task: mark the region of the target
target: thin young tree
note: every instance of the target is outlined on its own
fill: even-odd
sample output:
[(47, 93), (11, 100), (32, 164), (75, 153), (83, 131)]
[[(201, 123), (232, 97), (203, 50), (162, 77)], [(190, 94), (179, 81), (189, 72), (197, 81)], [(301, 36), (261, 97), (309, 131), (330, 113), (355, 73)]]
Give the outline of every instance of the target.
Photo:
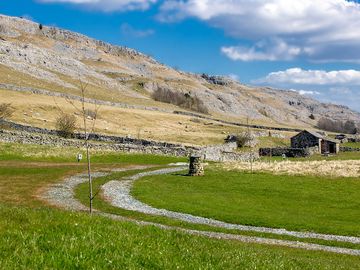
[[(89, 138), (90, 134), (94, 133), (95, 125), (98, 116), (98, 112), (101, 106), (97, 104), (96, 99), (94, 99), (94, 109), (89, 115), (89, 110), (86, 106), (86, 95), (88, 83), (84, 83), (79, 77), (79, 85), (81, 93), (81, 103), (80, 107), (76, 105), (74, 101), (69, 98), (66, 98), (66, 101), (74, 107), (77, 112), (81, 115), (83, 124), (83, 131), (84, 143), (86, 151), (87, 171), (88, 176), (89, 192), (89, 211), (91, 215), (93, 208), (93, 201), (96, 196), (93, 193), (92, 177), (91, 168), (91, 156), (90, 151)], [(59, 106), (56, 107), (60, 109)]]

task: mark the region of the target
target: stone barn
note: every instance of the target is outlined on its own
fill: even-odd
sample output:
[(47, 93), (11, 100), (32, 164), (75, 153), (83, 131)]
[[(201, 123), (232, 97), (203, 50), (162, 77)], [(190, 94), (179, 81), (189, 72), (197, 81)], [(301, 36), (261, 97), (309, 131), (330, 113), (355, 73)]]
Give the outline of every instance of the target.
[(291, 138), (291, 147), (294, 148), (317, 148), (317, 151), (322, 154), (328, 153), (332, 154), (336, 154), (339, 152), (340, 146), (340, 142), (337, 140), (326, 137), (316, 132), (304, 130), (298, 134)]

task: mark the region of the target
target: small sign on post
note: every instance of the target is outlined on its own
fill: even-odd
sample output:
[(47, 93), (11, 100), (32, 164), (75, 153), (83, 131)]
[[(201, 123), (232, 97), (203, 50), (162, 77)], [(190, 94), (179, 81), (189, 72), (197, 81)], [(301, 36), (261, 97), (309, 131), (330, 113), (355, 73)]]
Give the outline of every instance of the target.
[(77, 154), (77, 161), (80, 162), (81, 161), (83, 157), (82, 154), (78, 153), (80, 154)]

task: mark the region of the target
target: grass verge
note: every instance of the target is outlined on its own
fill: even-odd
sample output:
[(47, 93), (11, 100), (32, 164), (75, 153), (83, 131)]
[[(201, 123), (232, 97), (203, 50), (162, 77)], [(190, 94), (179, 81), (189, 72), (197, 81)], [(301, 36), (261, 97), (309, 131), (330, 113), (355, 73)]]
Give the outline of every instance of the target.
[(0, 215), (5, 218), (0, 219), (0, 263), (1, 269), (256, 269), (359, 269), (360, 258), (351, 256), (255, 244), (249, 244), (233, 241), (224, 241), (189, 235), (174, 231), (166, 231), (150, 226), (143, 227), (127, 222), (119, 222), (99, 217), (78, 213), (72, 213), (46, 209), (18, 208), (0, 205)]

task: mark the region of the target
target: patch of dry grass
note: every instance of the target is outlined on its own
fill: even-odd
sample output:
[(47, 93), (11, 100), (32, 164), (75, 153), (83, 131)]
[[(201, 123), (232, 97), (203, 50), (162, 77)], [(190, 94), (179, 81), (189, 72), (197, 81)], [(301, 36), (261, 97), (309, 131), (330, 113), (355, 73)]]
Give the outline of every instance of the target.
[[(148, 139), (159, 141), (175, 142), (196, 145), (201, 145), (222, 143), (227, 133), (234, 133), (240, 129), (237, 127), (215, 123), (209, 124), (210, 121), (201, 120), (197, 122), (192, 121), (192, 117), (162, 112), (141, 110), (137, 109), (126, 109), (108, 106), (100, 106), (98, 121), (96, 121), (96, 132), (106, 134), (122, 136), (130, 135), (135, 138)], [(60, 113), (56, 106), (56, 104), (66, 113), (74, 114), (75, 110), (64, 98), (55, 98), (47, 96), (3, 90), (0, 89), (0, 94), (4, 102), (11, 103), (15, 110), (13, 116), (9, 119), (16, 122), (50, 129), (54, 129), (56, 120)], [(79, 127), (82, 127), (81, 123), (82, 119), (77, 115), (77, 122)], [(75, 101), (74, 104), (80, 108), (80, 102)], [(89, 109), (93, 108), (93, 104), (87, 104)]]
[[(285, 161), (263, 162), (253, 162), (252, 167), (253, 171), (259, 171), (270, 172), (275, 174), (298, 175), (310, 175), (332, 177), (360, 177), (360, 160), (336, 160), (326, 161)], [(251, 164), (248, 162), (233, 162), (229, 163), (226, 163), (220, 166), (227, 170), (250, 171), (251, 169)]]

